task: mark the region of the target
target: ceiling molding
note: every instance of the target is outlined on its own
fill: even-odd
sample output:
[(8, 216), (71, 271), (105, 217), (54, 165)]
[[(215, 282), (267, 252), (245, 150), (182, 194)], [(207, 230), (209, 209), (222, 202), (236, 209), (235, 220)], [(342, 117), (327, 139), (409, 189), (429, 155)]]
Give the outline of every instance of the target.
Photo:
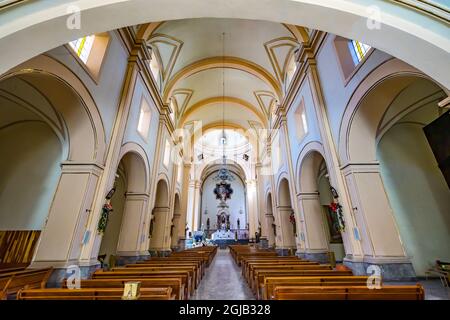
[(169, 80), (164, 91), (163, 100), (167, 101), (175, 89), (176, 84), (180, 81), (194, 74), (207, 70), (218, 68), (224, 68), (237, 69), (251, 74), (268, 84), (273, 89), (276, 96), (281, 97), (282, 93), (280, 83), (273, 77), (271, 73), (259, 65), (250, 61), (241, 58), (228, 56), (224, 57), (218, 56), (220, 57), (212, 57), (199, 60), (183, 68)]
[(239, 98), (226, 96), (225, 97), (219, 96), (205, 99), (200, 101), (189, 107), (183, 115), (179, 122), (179, 126), (184, 126), (186, 121), (191, 114), (197, 110), (203, 107), (213, 104), (220, 103), (224, 102), (228, 104), (233, 104), (241, 106), (249, 110), (254, 113), (264, 126), (267, 124), (267, 119), (264, 114), (259, 111), (257, 107), (250, 103), (244, 100)]
[[(272, 104), (277, 101), (277, 99), (275, 95), (271, 92), (269, 91), (262, 90), (258, 91), (253, 92), (257, 101), (264, 113), (267, 118), (268, 120), (270, 116), (270, 112)], [(269, 97), (272, 99), (268, 105), (265, 103), (263, 97)]]
[(162, 25), (166, 21), (163, 21), (159, 22), (154, 22), (141, 25), (137, 32), (136, 33), (136, 38), (139, 39), (148, 40), (152, 35), (154, 31)]
[[(185, 111), (194, 92), (193, 90), (184, 88), (180, 88), (173, 91), (171, 98), (175, 99), (174, 100), (174, 102), (177, 107), (177, 116), (180, 117)], [(178, 96), (185, 96), (184, 100), (182, 102), (180, 106), (177, 96)]]
[(287, 29), (288, 29), (298, 42), (307, 44), (310, 40), (309, 34), (307, 29), (304, 27), (288, 24), (283, 24), (283, 26)]
[[(265, 43), (264, 46), (268, 55), (273, 68), (277, 77), (279, 83), (283, 83), (285, 79), (286, 72), (288, 63), (294, 52), (297, 47), (298, 49), (299, 43), (295, 39), (291, 38), (281, 37), (283, 38), (277, 38)], [(277, 55), (276, 49), (286, 47), (288, 51), (284, 57), (280, 57), (278, 53)]]
[[(157, 55), (160, 63), (160, 67), (162, 71), (161, 74), (164, 83), (169, 78), (175, 64), (180, 53), (181, 49), (183, 45), (183, 41), (167, 35), (161, 34), (155, 34), (146, 42), (150, 45)], [(170, 46), (172, 51), (168, 60), (165, 64), (161, 54), (161, 50), (163, 45)]]

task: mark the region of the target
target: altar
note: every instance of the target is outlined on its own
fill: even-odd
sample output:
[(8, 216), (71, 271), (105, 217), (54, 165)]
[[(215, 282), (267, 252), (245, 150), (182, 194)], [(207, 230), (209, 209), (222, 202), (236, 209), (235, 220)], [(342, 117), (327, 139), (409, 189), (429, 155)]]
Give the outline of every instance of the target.
[(221, 229), (223, 230), (216, 230), (212, 235), (212, 240), (224, 240), (235, 239), (235, 233), (230, 230), (225, 230)]

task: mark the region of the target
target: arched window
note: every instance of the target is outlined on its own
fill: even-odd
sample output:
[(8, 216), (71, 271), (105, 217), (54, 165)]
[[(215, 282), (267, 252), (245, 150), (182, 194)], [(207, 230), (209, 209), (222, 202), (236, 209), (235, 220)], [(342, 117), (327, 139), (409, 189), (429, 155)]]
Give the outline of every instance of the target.
[(298, 141), (302, 140), (304, 136), (308, 133), (308, 124), (306, 115), (305, 106), (303, 98), (302, 98), (301, 102), (298, 106), (294, 113), (295, 121), (296, 125), (297, 137)]
[(371, 47), (363, 43), (356, 40), (353, 40), (349, 41), (350, 50), (355, 65), (359, 64), (363, 59), (371, 48)]
[(76, 40), (72, 41), (67, 44), (68, 50), (73, 54), (76, 59), (80, 64), (87, 72), (96, 83), (99, 80), (101, 67), (103, 63), (110, 40), (110, 37), (108, 33), (101, 33), (97, 34), (83, 37)]
[(77, 56), (86, 64), (87, 64), (90, 53), (91, 53), (92, 47), (94, 43), (95, 35), (90, 35), (92, 36), (88, 36), (80, 38), (71, 42), (69, 42), (70, 47), (74, 50)]

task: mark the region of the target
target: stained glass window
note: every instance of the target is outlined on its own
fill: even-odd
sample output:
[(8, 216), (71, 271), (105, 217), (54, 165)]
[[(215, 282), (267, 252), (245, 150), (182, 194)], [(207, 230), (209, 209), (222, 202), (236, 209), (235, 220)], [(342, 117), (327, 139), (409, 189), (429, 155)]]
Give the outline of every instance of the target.
[(94, 41), (95, 37), (95, 35), (90, 35), (92, 36), (88, 36), (80, 38), (71, 42), (69, 42), (70, 47), (74, 50), (78, 57), (86, 64), (88, 60)]
[(359, 63), (364, 57), (371, 48), (370, 46), (356, 40), (351, 40), (350, 43), (351, 51), (353, 59), (355, 63), (355, 65)]

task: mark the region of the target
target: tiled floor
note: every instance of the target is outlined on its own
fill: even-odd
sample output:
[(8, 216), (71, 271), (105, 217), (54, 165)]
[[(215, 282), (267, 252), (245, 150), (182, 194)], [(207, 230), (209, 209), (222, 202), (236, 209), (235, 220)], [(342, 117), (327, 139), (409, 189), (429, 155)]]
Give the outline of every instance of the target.
[(448, 287), (444, 287), (442, 283), (439, 279), (432, 279), (430, 280), (420, 280), (416, 282), (384, 282), (385, 285), (409, 285), (418, 283), (422, 284), (425, 290), (425, 300), (450, 300), (450, 290)]
[[(231, 256), (228, 249), (219, 249), (211, 265), (206, 271), (205, 277), (202, 280), (199, 287), (191, 299), (196, 300), (253, 300), (255, 299), (245, 280), (243, 279), (240, 267), (237, 266)], [(426, 300), (450, 300), (450, 289), (444, 287), (438, 278), (431, 280), (423, 280), (417, 281), (425, 287)], [(384, 282), (385, 285), (391, 285), (416, 284), (416, 282)]]
[(246, 282), (242, 276), (240, 267), (237, 266), (232, 257), (228, 249), (219, 249), (213, 261), (207, 270), (205, 275), (201, 282), (199, 287), (191, 299), (196, 300), (254, 300), (254, 297)]

